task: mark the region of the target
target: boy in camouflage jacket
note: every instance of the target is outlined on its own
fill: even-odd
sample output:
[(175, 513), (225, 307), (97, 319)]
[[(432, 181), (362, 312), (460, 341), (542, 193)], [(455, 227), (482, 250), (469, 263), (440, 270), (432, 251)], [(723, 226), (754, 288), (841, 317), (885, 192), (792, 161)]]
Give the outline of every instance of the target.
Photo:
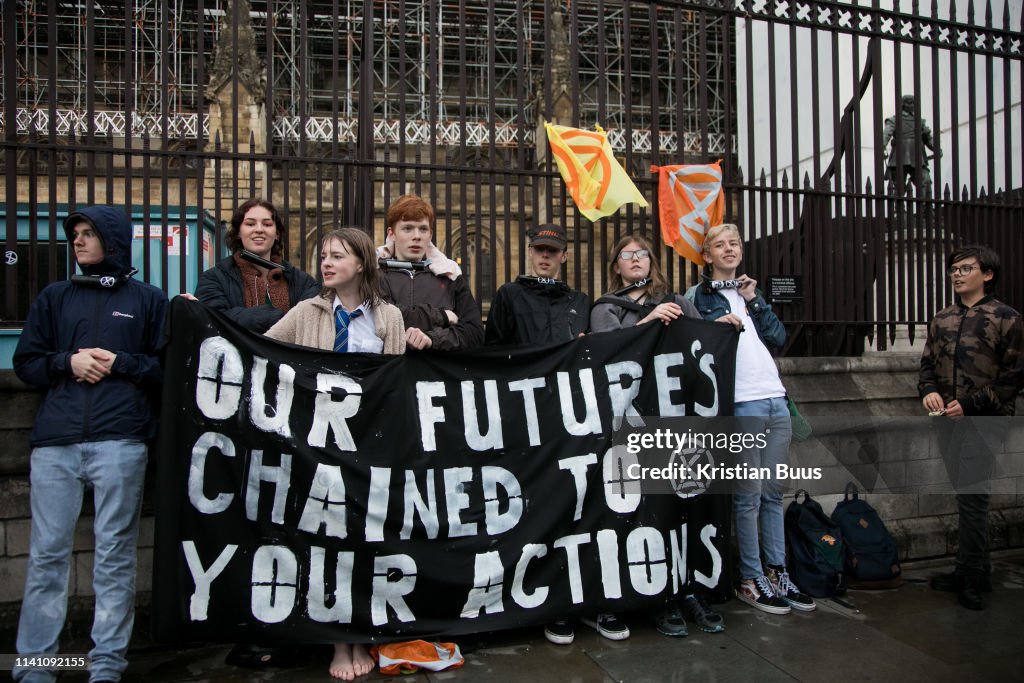
[(951, 482), (956, 490), (959, 518), (959, 546), (955, 572), (932, 579), (933, 589), (958, 593), (959, 602), (968, 609), (983, 609), (982, 593), (991, 590), (987, 521), (993, 454), (1000, 440), (996, 422), (953, 419), (968, 416), (1013, 416), (1016, 396), (1024, 383), (1024, 327), (1020, 313), (991, 295), (1001, 271), (997, 254), (985, 246), (969, 246), (956, 250), (946, 259), (957, 302), (939, 312), (930, 323), (919, 375), (919, 391), (924, 408), (940, 420), (940, 442)]

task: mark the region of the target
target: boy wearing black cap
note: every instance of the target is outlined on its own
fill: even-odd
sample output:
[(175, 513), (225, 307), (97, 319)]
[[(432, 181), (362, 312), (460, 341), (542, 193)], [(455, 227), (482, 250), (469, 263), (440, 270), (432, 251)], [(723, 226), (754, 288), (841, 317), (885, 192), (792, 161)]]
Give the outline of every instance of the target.
[[(13, 359), (14, 371), (23, 382), (45, 392), (31, 432), (31, 534), (26, 583), (17, 636), (17, 652), (26, 657), (55, 654), (65, 619), (69, 571), (75, 528), (87, 488), (91, 488), (95, 506), (93, 587), (96, 600), (90, 657), (90, 682), (118, 681), (127, 665), (126, 654), (134, 620), (137, 532), (147, 458), (147, 442), (156, 435), (155, 415), (147, 397), (161, 384), (162, 372), (157, 356), (167, 299), (162, 290), (132, 278), (131, 255), (132, 225), (121, 207), (91, 206), (70, 214), (63, 225), (82, 275), (48, 285), (33, 302)], [(54, 681), (57, 673), (48, 669), (18, 666), (12, 672), (16, 681)]]
[(586, 294), (570, 288), (559, 279), (562, 266), (567, 260), (567, 241), (564, 227), (550, 224), (533, 227), (529, 232), (528, 263), (532, 275), (521, 275), (513, 282), (504, 285), (495, 293), (486, 325), (485, 343), (489, 345), (529, 344), (533, 345), (566, 342), (583, 334), (588, 330), (590, 301)]
[[(570, 288), (559, 279), (562, 266), (567, 260), (567, 241), (564, 228), (551, 224), (532, 227), (528, 233), (528, 265), (531, 275), (521, 275), (513, 282), (505, 284), (495, 293), (486, 325), (485, 343), (489, 345), (540, 345), (567, 342), (586, 333), (589, 326), (590, 299), (586, 294)], [(561, 619), (545, 627), (545, 637), (554, 644), (570, 645), (575, 637), (570, 619)], [(628, 637), (627, 629), (622, 637)]]

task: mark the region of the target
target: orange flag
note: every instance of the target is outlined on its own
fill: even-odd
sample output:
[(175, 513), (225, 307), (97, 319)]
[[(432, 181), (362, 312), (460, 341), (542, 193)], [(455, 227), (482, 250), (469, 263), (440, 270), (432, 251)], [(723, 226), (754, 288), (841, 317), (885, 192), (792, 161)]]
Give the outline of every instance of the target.
[(709, 228), (722, 223), (724, 215), (724, 194), (722, 190), (722, 178), (721, 161), (705, 165), (690, 165), (652, 166), (650, 171), (659, 173), (658, 194), (661, 231), (664, 242), (672, 246), (677, 253), (699, 266), (703, 266), (702, 249), (705, 234)]

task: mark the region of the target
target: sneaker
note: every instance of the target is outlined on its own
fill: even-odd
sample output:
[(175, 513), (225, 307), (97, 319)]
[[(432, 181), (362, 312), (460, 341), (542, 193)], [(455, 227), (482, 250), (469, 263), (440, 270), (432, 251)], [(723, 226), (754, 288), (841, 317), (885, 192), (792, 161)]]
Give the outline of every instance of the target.
[(572, 643), (574, 639), (574, 633), (572, 625), (569, 619), (560, 619), (545, 626), (544, 633), (546, 639), (550, 642), (557, 645), (568, 645)]
[(809, 596), (802, 593), (791, 580), (785, 567), (768, 567), (768, 577), (777, 596), (781, 598), (792, 608), (803, 611), (813, 611), (816, 607), (814, 600)]
[(762, 575), (753, 579), (742, 580), (737, 594), (738, 599), (749, 604), (754, 607), (767, 613), (780, 615), (787, 614), (791, 611), (790, 605), (784, 600), (778, 597), (775, 593), (771, 583), (767, 577)]
[(712, 633), (724, 632), (725, 628), (724, 619), (708, 605), (703, 596), (698, 594), (687, 594), (682, 601), (682, 611), (685, 616), (693, 621), (703, 632)]
[(628, 639), (630, 635), (629, 628), (613, 614), (607, 613), (599, 614), (593, 619), (585, 617), (580, 619), (584, 624), (597, 630), (600, 635), (608, 639), (617, 641)]
[(661, 610), (655, 617), (656, 630), (663, 635), (670, 637), (684, 637), (688, 635), (687, 627), (685, 619), (676, 602), (672, 601)]

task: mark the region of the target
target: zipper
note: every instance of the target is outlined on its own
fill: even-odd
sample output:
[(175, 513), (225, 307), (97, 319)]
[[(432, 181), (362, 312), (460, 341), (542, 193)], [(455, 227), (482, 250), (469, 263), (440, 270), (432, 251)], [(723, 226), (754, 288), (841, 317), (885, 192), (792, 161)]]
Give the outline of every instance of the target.
[(965, 323), (969, 309), (965, 307), (958, 328), (954, 348), (954, 355), (952, 385), (954, 393), (954, 399), (959, 401), (959, 389), (957, 376), (959, 367), (959, 350), (963, 327)]
[(407, 273), (410, 278), (409, 299), (408, 304), (409, 308), (415, 305), (415, 272), (411, 270), (408, 270)]
[[(98, 341), (97, 337), (100, 321), (100, 313), (103, 303), (102, 294), (97, 296), (96, 305), (94, 309), (92, 324), (92, 328), (90, 332), (90, 348), (96, 348)], [(83, 412), (83, 438), (88, 437), (90, 432), (91, 405), (93, 392), (86, 390)]]

